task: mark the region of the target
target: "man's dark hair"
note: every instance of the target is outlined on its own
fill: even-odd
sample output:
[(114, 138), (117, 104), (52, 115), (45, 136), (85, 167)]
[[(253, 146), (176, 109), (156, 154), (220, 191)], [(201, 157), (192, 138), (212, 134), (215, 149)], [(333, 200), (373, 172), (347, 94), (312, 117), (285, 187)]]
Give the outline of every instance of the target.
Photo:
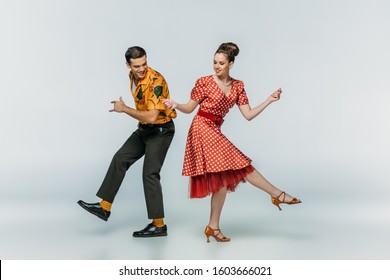
[(140, 58), (144, 56), (146, 56), (146, 52), (142, 47), (136, 46), (132, 46), (134, 47), (131, 47), (126, 51), (125, 56), (126, 60), (128, 64), (132, 64), (131, 63), (130, 59), (135, 59)]

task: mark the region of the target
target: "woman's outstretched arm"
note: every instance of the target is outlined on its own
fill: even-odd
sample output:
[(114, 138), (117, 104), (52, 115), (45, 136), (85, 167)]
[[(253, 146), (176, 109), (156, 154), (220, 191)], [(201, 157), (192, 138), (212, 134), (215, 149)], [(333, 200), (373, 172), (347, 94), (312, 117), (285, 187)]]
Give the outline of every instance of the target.
[(176, 109), (184, 113), (188, 114), (192, 113), (199, 103), (198, 101), (195, 101), (191, 99), (185, 104), (179, 104), (174, 101), (170, 99), (166, 99), (162, 100), (163, 104), (169, 109)]
[(243, 116), (249, 121), (253, 119), (257, 116), (269, 105), (274, 102), (279, 100), (282, 92), (281, 88), (279, 88), (267, 98), (264, 102), (257, 106), (253, 108), (251, 108), (249, 104), (239, 106), (239, 108)]

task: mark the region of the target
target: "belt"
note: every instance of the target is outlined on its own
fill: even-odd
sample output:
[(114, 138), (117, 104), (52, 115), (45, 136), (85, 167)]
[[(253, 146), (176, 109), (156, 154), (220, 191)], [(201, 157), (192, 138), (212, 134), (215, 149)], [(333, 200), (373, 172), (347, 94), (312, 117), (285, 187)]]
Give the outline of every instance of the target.
[(222, 117), (209, 113), (203, 111), (199, 109), (197, 115), (204, 117), (213, 121), (216, 125), (221, 126), (223, 124), (224, 120)]
[(172, 119), (171, 121), (161, 124), (146, 124), (138, 123), (138, 127), (144, 129), (158, 127), (163, 127), (172, 122)]

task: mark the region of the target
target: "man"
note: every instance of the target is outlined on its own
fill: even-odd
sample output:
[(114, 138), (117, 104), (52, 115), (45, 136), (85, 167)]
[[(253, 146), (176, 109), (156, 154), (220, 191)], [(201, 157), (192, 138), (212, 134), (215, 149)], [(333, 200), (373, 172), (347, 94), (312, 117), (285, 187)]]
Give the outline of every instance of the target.
[(162, 190), (160, 182), (160, 172), (167, 152), (174, 135), (175, 129), (172, 119), (176, 117), (176, 112), (165, 107), (161, 100), (169, 98), (168, 86), (163, 76), (147, 65), (147, 56), (145, 50), (137, 45), (128, 49), (125, 55), (127, 66), (130, 70), (130, 90), (135, 100), (135, 109), (131, 108), (124, 103), (122, 97), (112, 102), (114, 107), (110, 112), (125, 113), (139, 122), (138, 127), (114, 156), (101, 186), (96, 194), (102, 201), (98, 203), (87, 203), (81, 200), (77, 203), (84, 209), (107, 222), (111, 212), (111, 206), (129, 167), (144, 155), (143, 176), (143, 184), (148, 216), (153, 221), (143, 229), (133, 233), (133, 237), (154, 237), (167, 235), (167, 227), (164, 222), (164, 212)]

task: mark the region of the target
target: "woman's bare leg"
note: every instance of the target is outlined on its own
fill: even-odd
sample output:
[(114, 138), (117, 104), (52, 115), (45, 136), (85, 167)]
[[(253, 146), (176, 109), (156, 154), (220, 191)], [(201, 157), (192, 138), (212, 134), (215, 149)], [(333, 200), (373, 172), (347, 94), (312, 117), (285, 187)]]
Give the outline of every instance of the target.
[[(220, 229), (219, 223), (222, 210), (225, 200), (227, 192), (227, 187), (224, 187), (217, 192), (212, 194), (211, 201), (211, 207), (210, 218), (208, 226), (213, 229)], [(218, 233), (217, 231), (214, 231), (214, 232), (218, 238), (225, 238), (220, 230)]]
[(227, 188), (225, 187), (224, 187), (217, 192), (212, 194), (211, 201), (211, 205), (210, 220), (208, 226), (214, 229), (218, 229), (219, 227), (219, 223), (222, 210), (225, 200), (227, 192)]
[[(273, 185), (267, 180), (256, 170), (254, 170), (254, 171), (247, 175), (245, 179), (245, 180), (249, 182), (253, 185), (266, 192), (272, 197), (277, 197), (282, 191)], [(285, 196), (285, 201), (290, 201), (294, 198), (287, 194)]]

